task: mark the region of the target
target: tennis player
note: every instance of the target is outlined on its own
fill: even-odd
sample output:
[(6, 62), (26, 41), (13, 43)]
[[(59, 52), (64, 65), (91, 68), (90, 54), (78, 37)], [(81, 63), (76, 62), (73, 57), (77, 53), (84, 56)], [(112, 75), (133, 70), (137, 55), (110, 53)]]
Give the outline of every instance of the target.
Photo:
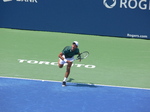
[(72, 46), (66, 46), (58, 56), (59, 58), (58, 63), (58, 67), (61, 68), (63, 67), (65, 63), (67, 63), (66, 70), (63, 82), (62, 81), (62, 86), (66, 86), (67, 79), (70, 73), (70, 71), (72, 64), (74, 60), (74, 55), (79, 55), (80, 57), (79, 47), (78, 49), (79, 43), (76, 41), (75, 40), (72, 44)]

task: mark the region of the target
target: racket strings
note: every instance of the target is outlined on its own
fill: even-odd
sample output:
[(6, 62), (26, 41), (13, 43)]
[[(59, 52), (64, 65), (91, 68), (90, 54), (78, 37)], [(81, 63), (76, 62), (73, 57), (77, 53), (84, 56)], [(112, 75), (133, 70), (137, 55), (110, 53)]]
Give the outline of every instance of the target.
[(81, 53), (80, 58), (82, 59), (87, 57), (88, 55), (88, 53), (84, 52), (86, 53)]

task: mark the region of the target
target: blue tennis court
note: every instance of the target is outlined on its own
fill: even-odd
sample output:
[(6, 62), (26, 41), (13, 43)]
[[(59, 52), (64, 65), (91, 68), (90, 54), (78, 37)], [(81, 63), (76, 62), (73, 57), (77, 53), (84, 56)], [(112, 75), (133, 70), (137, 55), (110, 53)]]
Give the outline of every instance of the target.
[(1, 77), (0, 80), (0, 112), (62, 112), (116, 112), (149, 112), (150, 110), (150, 90), (148, 89), (129, 88), (108, 86), (89, 84), (68, 83), (68, 86), (64, 87), (61, 86), (61, 82), (46, 81), (40, 80), (21, 79), (11, 78), (7, 78)]

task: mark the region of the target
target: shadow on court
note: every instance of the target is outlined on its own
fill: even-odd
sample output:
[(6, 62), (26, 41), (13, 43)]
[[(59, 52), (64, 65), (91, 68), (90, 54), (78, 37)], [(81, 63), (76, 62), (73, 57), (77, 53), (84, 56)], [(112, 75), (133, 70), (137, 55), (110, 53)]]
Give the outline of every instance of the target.
[[(78, 83), (73, 83), (66, 86), (70, 86), (81, 87), (89, 87), (96, 88), (101, 86), (96, 86), (92, 83), (88, 84)], [(71, 78), (68, 78), (70, 79), (66, 82), (71, 82), (75, 79)]]
[(66, 85), (68, 86), (81, 87), (94, 88), (98, 88), (102, 86), (96, 86), (93, 84), (83, 84), (75, 83), (72, 85)]

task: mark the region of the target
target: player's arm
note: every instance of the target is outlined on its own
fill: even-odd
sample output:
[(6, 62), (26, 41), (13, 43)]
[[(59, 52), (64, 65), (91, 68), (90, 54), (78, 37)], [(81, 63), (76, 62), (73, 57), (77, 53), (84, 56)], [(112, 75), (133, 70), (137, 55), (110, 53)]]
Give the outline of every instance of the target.
[(80, 54), (79, 52), (77, 57), (80, 59), (78, 61), (80, 62), (81, 61), (80, 57), (81, 59)]
[(58, 57), (68, 63), (69, 62), (71, 61), (66, 60), (63, 56), (63, 55), (62, 51), (58, 56)]
[(77, 57), (80, 57), (80, 53), (76, 54), (79, 56)]
[(58, 56), (60, 59), (64, 60), (62, 51)]

